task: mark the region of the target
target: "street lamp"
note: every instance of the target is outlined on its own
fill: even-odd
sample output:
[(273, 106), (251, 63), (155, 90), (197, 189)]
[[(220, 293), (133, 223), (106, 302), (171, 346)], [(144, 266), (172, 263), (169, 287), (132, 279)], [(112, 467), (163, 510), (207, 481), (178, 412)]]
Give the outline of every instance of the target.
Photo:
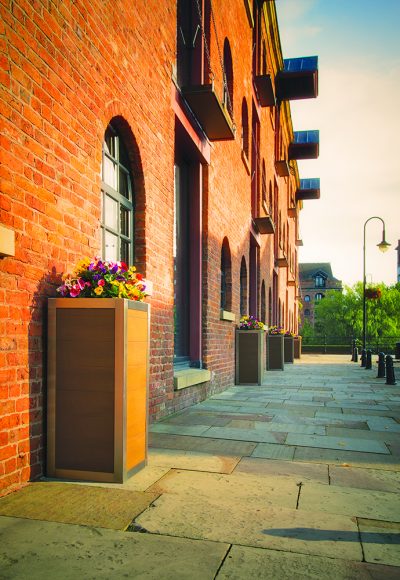
[(382, 237), (382, 241), (377, 245), (381, 252), (386, 252), (389, 248), (391, 244), (386, 241), (385, 234), (385, 223), (383, 219), (377, 216), (373, 216), (368, 218), (364, 224), (363, 249), (363, 349), (367, 348), (366, 347), (366, 296), (365, 298), (366, 285), (366, 226), (368, 222), (374, 219), (377, 219), (381, 221), (383, 225)]

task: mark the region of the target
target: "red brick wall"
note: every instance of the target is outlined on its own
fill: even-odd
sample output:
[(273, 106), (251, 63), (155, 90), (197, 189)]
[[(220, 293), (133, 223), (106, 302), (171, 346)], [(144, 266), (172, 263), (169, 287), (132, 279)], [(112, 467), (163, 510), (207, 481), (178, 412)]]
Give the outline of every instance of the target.
[[(220, 272), (221, 248), (224, 237), (228, 238), (232, 260), (232, 310), (239, 320), (240, 263), (244, 254), (249, 274), (249, 237), (251, 218), (251, 177), (241, 158), (241, 99), (246, 96), (251, 130), (252, 100), (252, 37), (243, 0), (212, 3), (221, 51), (225, 37), (229, 38), (232, 54), (234, 78), (234, 117), (237, 129), (236, 140), (211, 144), (211, 166), (204, 167), (203, 246), (203, 363), (211, 372), (211, 382), (173, 392), (173, 208), (174, 116), (171, 104), (172, 73), (176, 47), (176, 0), (91, 0), (2, 0), (0, 26), (1, 80), (4, 86), (0, 104), (4, 119), (0, 140), (1, 167), (0, 222), (16, 232), (16, 256), (0, 259), (0, 465), (0, 491), (10, 490), (44, 473), (46, 366), (46, 297), (53, 296), (61, 274), (73, 267), (80, 257), (100, 252), (100, 172), (102, 140), (109, 121), (117, 116), (130, 152), (135, 177), (137, 266), (153, 282), (151, 338), (150, 416), (154, 420), (234, 384), (234, 323), (220, 320)], [(274, 136), (269, 108), (261, 111), (261, 158), (265, 159), (268, 181), (274, 178)], [(267, 298), (274, 266), (273, 235), (261, 236), (259, 288), (264, 279)], [(211, 29), (211, 56), (218, 96), (222, 96), (221, 71), (215, 33)], [(279, 205), (286, 221), (287, 183), (279, 177)], [(279, 269), (279, 297), (286, 303), (287, 271)], [(289, 289), (288, 301), (294, 301), (295, 290)]]
[[(153, 327), (151, 355), (153, 366), (151, 412), (158, 413), (166, 383), (170, 385), (172, 376), (171, 355), (172, 351), (171, 312), (173, 161), (173, 117), (170, 104), (171, 63), (175, 60), (175, 2), (110, 0), (106, 2), (27, 0), (1, 2), (1, 80), (4, 86), (1, 96), (1, 110), (4, 116), (0, 142), (1, 162), (0, 222), (16, 232), (16, 255), (0, 259), (0, 383), (1, 411), (0, 426), (0, 475), (2, 488), (9, 489), (43, 473), (45, 381), (45, 297), (53, 294), (61, 273), (73, 266), (81, 256), (98, 254), (100, 247), (100, 170), (102, 141), (106, 127), (113, 116), (123, 116), (132, 134), (139, 213), (137, 229), (140, 268), (147, 277), (156, 281), (152, 303)], [(164, 216), (162, 220), (154, 219), (154, 207)], [(144, 213), (144, 191), (150, 212)]]

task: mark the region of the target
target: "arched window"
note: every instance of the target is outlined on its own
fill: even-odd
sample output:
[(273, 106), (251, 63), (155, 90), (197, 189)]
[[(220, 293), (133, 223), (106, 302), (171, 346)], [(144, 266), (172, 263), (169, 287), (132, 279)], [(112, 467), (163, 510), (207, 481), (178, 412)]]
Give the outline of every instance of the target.
[(132, 265), (134, 260), (133, 241), (133, 216), (134, 210), (133, 181), (128, 153), (114, 122), (110, 122), (106, 130), (103, 144), (102, 157), (102, 181), (101, 185), (102, 195), (102, 216), (101, 220), (102, 240), (102, 255), (105, 260), (116, 261), (120, 260)]
[(224, 238), (221, 251), (221, 298), (220, 302), (222, 310), (231, 311), (232, 309), (232, 288), (231, 265), (231, 256), (229, 244), (227, 238)]
[(246, 262), (243, 256), (241, 261), (240, 276), (240, 312), (241, 316), (246, 315), (248, 310), (247, 287), (247, 269)]
[(273, 194), (272, 183), (270, 179), (269, 184), (269, 214), (272, 218), (273, 212)]
[(316, 293), (315, 296), (315, 300), (318, 301), (324, 298), (324, 295), (321, 293)]
[(268, 326), (271, 326), (272, 324), (272, 315), (273, 311), (272, 296), (272, 290), (273, 289), (269, 288), (268, 299)]
[(262, 202), (266, 207), (267, 205), (267, 194), (266, 173), (266, 168), (265, 161), (263, 158), (262, 163), (261, 186), (262, 190)]
[(304, 302), (310, 302), (310, 295), (305, 295), (304, 298)]
[(304, 315), (307, 316), (311, 315), (310, 314), (310, 310), (309, 309), (305, 309), (304, 311)]
[(224, 72), (225, 76), (224, 81), (224, 89), (223, 93), (224, 97), (224, 103), (232, 119), (233, 117), (233, 95), (234, 97), (233, 84), (234, 80), (233, 75), (233, 70), (232, 57), (230, 45), (229, 40), (225, 37), (224, 44), (223, 56)]
[(260, 318), (263, 323), (267, 323), (267, 320), (266, 315), (267, 317), (266, 308), (266, 294), (265, 283), (263, 279), (261, 286), (260, 308)]
[(245, 98), (243, 98), (242, 103), (242, 149), (248, 160), (249, 156), (249, 135), (248, 114), (248, 108), (247, 103)]

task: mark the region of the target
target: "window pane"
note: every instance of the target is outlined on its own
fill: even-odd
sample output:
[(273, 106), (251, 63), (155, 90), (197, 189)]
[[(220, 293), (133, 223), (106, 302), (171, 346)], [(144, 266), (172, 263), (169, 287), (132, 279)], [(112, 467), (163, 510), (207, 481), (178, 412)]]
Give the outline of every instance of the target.
[(106, 226), (115, 230), (116, 232), (118, 229), (118, 202), (113, 199), (107, 195), (105, 195), (104, 212), (104, 222)]
[(128, 199), (130, 199), (130, 189), (129, 187), (130, 183), (129, 176), (121, 167), (119, 170), (119, 193)]
[(129, 227), (130, 211), (125, 208), (121, 205), (120, 210), (120, 233), (125, 236), (129, 237), (130, 233), (129, 231), (130, 229)]
[(111, 157), (115, 158), (115, 137), (113, 131), (108, 127), (105, 134), (104, 148), (105, 150)]
[(106, 184), (110, 186), (115, 190), (117, 189), (116, 178), (116, 164), (104, 154), (103, 161), (103, 180)]
[(119, 140), (119, 162), (127, 169), (129, 168), (130, 164), (127, 152), (120, 138)]
[(105, 231), (105, 260), (112, 261), (118, 261), (118, 237), (112, 233)]
[(124, 262), (129, 265), (130, 263), (130, 245), (127, 241), (121, 240), (120, 259)]

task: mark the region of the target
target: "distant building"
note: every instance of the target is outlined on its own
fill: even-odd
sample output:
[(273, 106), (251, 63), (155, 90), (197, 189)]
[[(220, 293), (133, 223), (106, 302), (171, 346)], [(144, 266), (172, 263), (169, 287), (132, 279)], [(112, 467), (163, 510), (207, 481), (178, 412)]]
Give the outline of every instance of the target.
[(318, 301), (324, 298), (327, 290), (337, 290), (343, 292), (342, 281), (333, 276), (330, 263), (299, 263), (300, 300), (302, 307), (300, 310), (300, 324), (302, 327), (305, 321), (307, 321), (314, 326), (315, 318), (315, 306)]

